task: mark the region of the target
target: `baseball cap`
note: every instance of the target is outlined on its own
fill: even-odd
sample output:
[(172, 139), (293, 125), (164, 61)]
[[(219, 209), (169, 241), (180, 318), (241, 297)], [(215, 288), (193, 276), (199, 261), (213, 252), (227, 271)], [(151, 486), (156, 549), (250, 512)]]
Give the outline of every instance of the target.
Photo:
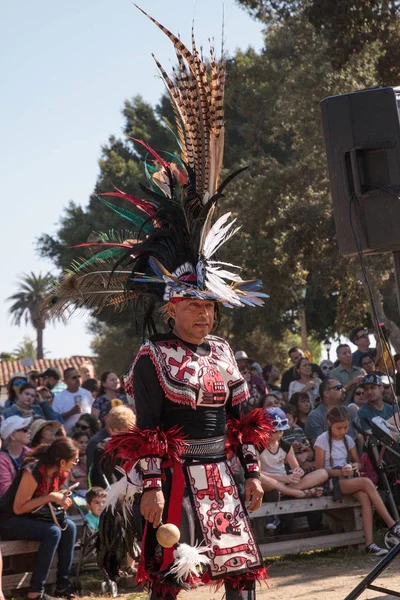
[(236, 361), (243, 360), (249, 360), (249, 358), (246, 352), (244, 351), (237, 351), (235, 354), (235, 359)]
[(25, 418), (19, 416), (15, 415), (10, 417), (9, 417), (2, 422), (0, 429), (0, 436), (4, 441), (8, 439), (11, 434), (19, 430), (29, 426), (32, 421), (32, 417)]
[(51, 421), (53, 420), (48, 421), (44, 419), (35, 419), (32, 424), (31, 427), (31, 439), (33, 440), (34, 437), (46, 426), (51, 425), (55, 433), (59, 431), (61, 429), (62, 425), (60, 422), (56, 421)]
[(381, 386), (382, 384), (382, 380), (381, 376), (376, 373), (371, 373), (373, 374), (366, 375), (361, 381), (359, 385), (364, 386), (370, 384)]
[(54, 368), (47, 368), (42, 374), (38, 375), (43, 378), (44, 377), (52, 377), (56, 379), (61, 379), (61, 376), (58, 370)]
[(284, 431), (290, 429), (287, 418), (284, 412), (281, 408), (277, 407), (270, 407), (265, 410), (267, 414), (270, 419), (270, 423), (274, 431)]
[(388, 377), (387, 375), (382, 375), (381, 378), (382, 385), (393, 385), (394, 382), (392, 377)]

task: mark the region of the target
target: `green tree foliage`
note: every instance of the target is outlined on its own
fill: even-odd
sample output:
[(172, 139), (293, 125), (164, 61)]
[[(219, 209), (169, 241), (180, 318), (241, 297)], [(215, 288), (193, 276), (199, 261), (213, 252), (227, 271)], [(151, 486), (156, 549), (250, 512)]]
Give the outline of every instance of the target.
[[(239, 213), (242, 230), (225, 248), (224, 259), (243, 266), (243, 277), (262, 277), (265, 289), (271, 296), (263, 309), (230, 311), (223, 319), (220, 331), (238, 347), (246, 349), (260, 360), (266, 359), (283, 364), (285, 351), (278, 344), (298, 332), (299, 299), (303, 296), (310, 336), (319, 343), (328, 335), (347, 333), (355, 324), (367, 322), (369, 306), (359, 262), (341, 258), (337, 249), (319, 108), (320, 100), (328, 96), (375, 86), (385, 81), (386, 72), (391, 83), (400, 75), (398, 3), (390, 0), (240, 0), (240, 4), (265, 23), (265, 46), (260, 55), (251, 49), (237, 52), (227, 63), (225, 173), (246, 164), (250, 167), (227, 191), (227, 197), (221, 201), (221, 209)], [(126, 141), (111, 137), (100, 157), (100, 175), (94, 191), (110, 191), (115, 186), (129, 193), (139, 193), (137, 181), (144, 180), (143, 162), (147, 151), (129, 138), (141, 138), (157, 149), (176, 151), (175, 139), (163, 121), (174, 122), (165, 95), (154, 110), (138, 96), (124, 105)], [(69, 247), (84, 240), (94, 231), (127, 226), (92, 197), (85, 210), (72, 204), (64, 211), (57, 237), (42, 236), (38, 245), (42, 255), (51, 257), (59, 267), (66, 268), (77, 252)], [(398, 310), (393, 300), (394, 280), (386, 257), (368, 259), (374, 296), (381, 318), (392, 329), (390, 319), (398, 320)], [(99, 334), (95, 344), (100, 356), (114, 357), (120, 329), (133, 322), (133, 314), (118, 315), (107, 310), (98, 317), (107, 325)], [(123, 344), (125, 357), (137, 342), (128, 333)]]
[(34, 341), (26, 335), (23, 340), (13, 352), (14, 360), (31, 359), (36, 359), (36, 350)]
[(13, 303), (9, 308), (9, 312), (15, 325), (19, 326), (23, 323), (32, 325), (36, 331), (36, 358), (40, 359), (44, 358), (43, 342), (43, 333), (47, 322), (52, 319), (50, 315), (42, 311), (44, 300), (50, 293), (53, 280), (52, 274), (48, 273), (44, 275), (31, 273), (21, 275), (18, 287), (18, 291), (6, 300)]

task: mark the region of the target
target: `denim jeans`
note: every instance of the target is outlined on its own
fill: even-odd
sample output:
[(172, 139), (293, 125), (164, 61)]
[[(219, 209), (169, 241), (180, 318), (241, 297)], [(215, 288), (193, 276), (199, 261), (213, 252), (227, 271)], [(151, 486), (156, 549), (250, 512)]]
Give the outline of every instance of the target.
[(68, 587), (76, 536), (76, 527), (73, 521), (67, 518), (67, 527), (64, 532), (54, 524), (23, 516), (3, 516), (0, 522), (1, 540), (19, 540), (36, 541), (40, 543), (31, 580), (30, 591), (42, 593), (44, 589), (55, 553), (58, 549), (58, 558), (56, 586), (59, 591)]

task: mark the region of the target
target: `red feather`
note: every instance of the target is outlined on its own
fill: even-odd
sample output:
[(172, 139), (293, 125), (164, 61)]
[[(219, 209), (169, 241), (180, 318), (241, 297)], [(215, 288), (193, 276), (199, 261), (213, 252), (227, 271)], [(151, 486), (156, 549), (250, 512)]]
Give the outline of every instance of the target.
[(181, 434), (181, 428), (175, 426), (164, 432), (158, 426), (155, 430), (149, 429), (142, 430), (135, 426), (133, 426), (128, 433), (121, 433), (114, 436), (108, 441), (105, 447), (105, 453), (113, 455), (114, 458), (119, 458), (123, 461), (125, 470), (128, 471), (142, 458), (150, 456), (167, 457), (176, 462), (180, 462), (180, 457), (185, 447), (184, 437)]
[(132, 139), (145, 147), (155, 158), (163, 167), (167, 169), (169, 168), (169, 164), (163, 159), (162, 159), (160, 155), (145, 142), (142, 140), (136, 138), (132, 138)]
[(266, 446), (269, 437), (273, 430), (270, 419), (263, 408), (258, 408), (245, 415), (241, 414), (240, 419), (229, 418), (227, 424), (227, 431), (228, 443), (232, 448), (236, 448), (239, 444), (246, 443), (250, 443), (256, 446)]
[(112, 192), (100, 193), (99, 196), (107, 196), (125, 199), (132, 203), (136, 206), (141, 209), (145, 212), (150, 216), (154, 215), (156, 211), (150, 202), (147, 201), (140, 198), (135, 197), (131, 196), (116, 188), (116, 192)]
[(97, 246), (104, 247), (117, 247), (126, 249), (130, 249), (134, 247), (133, 245), (124, 244), (120, 243), (104, 242), (88, 242), (86, 243), (82, 243), (71, 247), (74, 247), (72, 248), (89, 247), (93, 247)]

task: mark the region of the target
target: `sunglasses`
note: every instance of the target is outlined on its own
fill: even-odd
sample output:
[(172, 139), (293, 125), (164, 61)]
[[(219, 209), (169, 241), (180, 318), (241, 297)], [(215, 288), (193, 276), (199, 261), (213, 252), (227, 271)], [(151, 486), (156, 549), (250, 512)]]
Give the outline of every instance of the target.
[(20, 386), (25, 384), (28, 383), (27, 380), (18, 380), (13, 382), (13, 386)]
[(287, 426), (288, 424), (288, 419), (280, 419), (276, 420), (272, 420), (271, 423), (272, 426), (275, 427)]
[(18, 429), (17, 432), (21, 432), (28, 433), (26, 432), (30, 431), (30, 427), (24, 427), (26, 428)]
[(75, 460), (72, 464), (75, 466), (79, 464), (80, 460), (80, 458), (77, 458), (76, 461)]
[(86, 425), (83, 425), (77, 424), (76, 423), (75, 428), (78, 429), (85, 431), (90, 429), (90, 426)]
[(364, 391), (358, 391), (354, 393), (356, 394), (354, 395), (361, 396), (359, 395), (364, 395)]
[(340, 384), (336, 384), (338, 385), (333, 386), (327, 389), (330, 390), (335, 390), (339, 391), (345, 388), (344, 387), (344, 386)]

